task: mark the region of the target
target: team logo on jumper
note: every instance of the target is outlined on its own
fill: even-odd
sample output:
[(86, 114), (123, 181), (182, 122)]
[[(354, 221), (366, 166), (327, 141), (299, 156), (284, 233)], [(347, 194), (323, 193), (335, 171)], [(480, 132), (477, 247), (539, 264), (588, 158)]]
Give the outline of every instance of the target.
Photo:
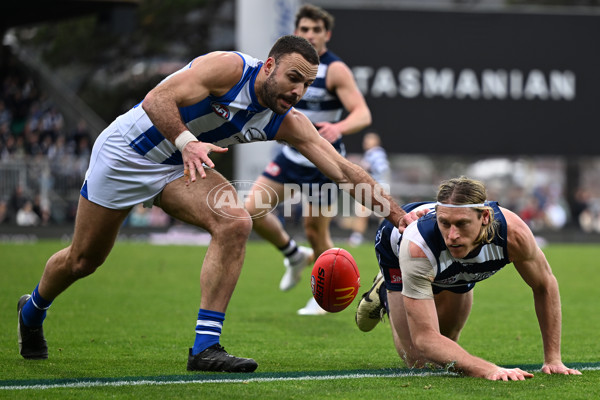
[(235, 180), (230, 182), (225, 182), (214, 187), (209, 191), (207, 199), (209, 208), (215, 213), (223, 217), (235, 219), (247, 219), (248, 217), (245, 211), (245, 203), (250, 193), (253, 186), (257, 186), (257, 194), (253, 196), (254, 203), (253, 206), (257, 213), (251, 218), (257, 218), (262, 217), (273, 211), (271, 204), (279, 204), (278, 194), (269, 186), (260, 184), (250, 180)]
[(274, 162), (270, 162), (265, 169), (265, 171), (269, 174), (273, 176), (277, 176), (280, 174), (281, 170), (279, 166), (279, 165)]
[(254, 127), (249, 127), (244, 133), (244, 137), (247, 142), (263, 141), (267, 141), (267, 137), (266, 133)]
[(229, 109), (225, 106), (219, 103), (213, 102), (212, 101), (211, 106), (214, 112), (221, 117), (225, 119), (229, 119), (230, 113)]

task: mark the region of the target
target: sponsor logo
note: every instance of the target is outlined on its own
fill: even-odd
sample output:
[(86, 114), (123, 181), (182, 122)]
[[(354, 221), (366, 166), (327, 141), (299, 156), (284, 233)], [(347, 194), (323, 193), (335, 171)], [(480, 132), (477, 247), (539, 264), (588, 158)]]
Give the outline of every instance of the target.
[(576, 99), (577, 79), (574, 71), (553, 69), (552, 70), (538, 69), (525, 70), (496, 68), (477, 69), (473, 68), (456, 69), (450, 68), (429, 68), (421, 69), (409, 66), (396, 70), (390, 66), (373, 67), (369, 66), (356, 66), (352, 68), (358, 87), (365, 96), (391, 98), (400, 97), (408, 99), (419, 98), (432, 99), (436, 98), (445, 99), (501, 100), (573, 101)]
[(314, 283), (314, 287), (312, 281), (315, 280), (315, 276), (311, 276), (311, 285), (314, 296), (318, 303), (322, 303), (324, 293), (325, 275), (326, 274), (325, 269), (319, 267), (317, 274), (316, 282)]
[(402, 279), (401, 272), (400, 268), (391, 268), (389, 269), (390, 279), (392, 284), (400, 284), (402, 283)]
[(225, 106), (221, 104), (216, 102), (212, 102), (211, 105), (212, 108), (215, 113), (224, 119), (229, 119), (230, 113), (229, 109)]
[[(334, 306), (343, 306), (347, 305), (352, 302), (355, 296), (354, 293), (356, 288), (352, 287), (346, 287), (348, 288), (343, 288), (335, 289), (336, 294)], [(337, 292), (340, 292), (339, 295), (338, 297)]]

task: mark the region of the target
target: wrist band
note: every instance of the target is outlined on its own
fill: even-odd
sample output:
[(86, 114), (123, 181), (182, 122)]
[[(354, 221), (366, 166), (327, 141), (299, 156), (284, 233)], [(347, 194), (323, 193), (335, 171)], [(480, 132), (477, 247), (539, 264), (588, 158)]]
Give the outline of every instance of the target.
[(181, 153), (182, 152), (183, 152), (184, 147), (190, 142), (194, 141), (198, 141), (198, 139), (188, 130), (184, 130), (175, 140), (175, 145)]

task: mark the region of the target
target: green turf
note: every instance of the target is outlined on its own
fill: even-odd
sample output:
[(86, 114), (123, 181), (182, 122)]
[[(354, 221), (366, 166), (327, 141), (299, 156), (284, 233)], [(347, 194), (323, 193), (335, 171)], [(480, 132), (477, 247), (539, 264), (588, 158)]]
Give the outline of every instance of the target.
[[(316, 380), (248, 381), (252, 377), (322, 376), (327, 373), (342, 374), (346, 371), (406, 372), (393, 346), (388, 322), (367, 333), (359, 332), (353, 321), (356, 303), (340, 313), (317, 317), (300, 317), (294, 313), (310, 298), (309, 271), (305, 271), (302, 283), (286, 294), (277, 290), (282, 271), (281, 256), (264, 242), (249, 243), (244, 269), (228, 310), (221, 342), (231, 354), (255, 358), (260, 368), (243, 383), (190, 383), (109, 387), (0, 390), (0, 398), (30, 398), (33, 391), (45, 398), (84, 397), (120, 397), (169, 398), (179, 397), (226, 398), (343, 398), (370, 399), (414, 397), (423, 398), (545, 398), (568, 399), (600, 398), (600, 373), (597, 369), (600, 357), (598, 305), (594, 298), (600, 281), (596, 272), (600, 253), (600, 245), (551, 245), (544, 249), (560, 284), (563, 309), (563, 361), (568, 364), (596, 366), (579, 377), (547, 376), (537, 372), (535, 378), (524, 382), (493, 382), (447, 375)], [(193, 343), (195, 322), (199, 304), (199, 270), (206, 248), (186, 246), (159, 246), (130, 242), (119, 242), (105, 264), (93, 275), (78, 282), (56, 300), (44, 325), (51, 352), (47, 361), (27, 361), (18, 356), (16, 337), (16, 303), (20, 295), (31, 291), (39, 279), (47, 257), (66, 244), (55, 241), (45, 241), (33, 244), (0, 244), (1, 281), (0, 288), (0, 385), (63, 382), (99, 379), (182, 379), (231, 377), (236, 375), (187, 373), (185, 369), (187, 350)], [(501, 365), (540, 368), (542, 361), (541, 341), (530, 290), (510, 265), (492, 278), (477, 285), (473, 312), (459, 341), (468, 351)], [(366, 245), (351, 250), (361, 270), (364, 291), (368, 288), (377, 270), (372, 248)]]

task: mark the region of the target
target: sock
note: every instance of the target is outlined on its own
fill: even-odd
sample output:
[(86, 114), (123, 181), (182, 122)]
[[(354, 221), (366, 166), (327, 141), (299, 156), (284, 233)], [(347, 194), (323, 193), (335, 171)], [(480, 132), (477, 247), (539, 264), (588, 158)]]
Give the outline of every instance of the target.
[(293, 258), (294, 255), (298, 253), (298, 247), (296, 242), (292, 239), (290, 239), (290, 241), (284, 246), (279, 248), (279, 249), (286, 258)]
[(197, 333), (192, 351), (193, 356), (203, 351), (207, 348), (219, 342), (223, 324), (225, 317), (224, 313), (208, 310), (200, 309), (198, 315), (197, 323), (195, 332)]
[(32, 293), (31, 297), (24, 306), (21, 312), (21, 316), (24, 324), (29, 327), (34, 328), (42, 326), (44, 320), (46, 316), (46, 311), (52, 303), (52, 301), (49, 301), (42, 298), (38, 291), (39, 283)]

